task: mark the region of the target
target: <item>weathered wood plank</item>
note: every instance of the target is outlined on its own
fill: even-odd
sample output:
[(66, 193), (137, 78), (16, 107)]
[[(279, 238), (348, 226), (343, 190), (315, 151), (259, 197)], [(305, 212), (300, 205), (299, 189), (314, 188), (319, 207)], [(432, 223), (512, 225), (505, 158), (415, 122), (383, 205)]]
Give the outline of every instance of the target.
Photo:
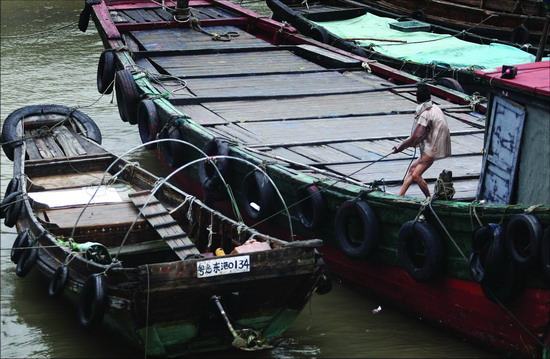
[(148, 51), (184, 50), (199, 50), (216, 48), (218, 49), (240, 47), (244, 48), (269, 47), (275, 46), (265, 41), (259, 39), (234, 26), (214, 26), (208, 28), (208, 32), (222, 34), (230, 31), (239, 33), (239, 37), (233, 37), (231, 41), (212, 41), (212, 37), (208, 34), (201, 33), (189, 28), (179, 29), (158, 29), (142, 31), (135, 31), (131, 32), (138, 42)]
[[(453, 187), (455, 190), (455, 194), (453, 198), (456, 200), (464, 200), (471, 201), (475, 199), (477, 188), (478, 183), (477, 179), (470, 179), (468, 180), (453, 180)], [(405, 196), (410, 197), (422, 198), (425, 196), (420, 189), (416, 184), (412, 184), (409, 188), (405, 195)], [(397, 184), (385, 186), (387, 192), (397, 194), (401, 187), (401, 183)], [(429, 181), (428, 184), (429, 189), (432, 196), (434, 195), (436, 181)]]
[(181, 112), (186, 114), (192, 118), (196, 122), (204, 126), (224, 125), (229, 123), (223, 118), (212, 112), (204, 107), (200, 105), (186, 105), (182, 106), (176, 106)]
[(181, 57), (175, 56), (156, 57), (151, 59), (173, 76), (185, 77), (243, 75), (269, 73), (277, 72), (296, 73), (307, 71), (322, 71), (325, 69), (320, 66), (295, 56), (289, 51), (246, 51), (248, 52), (218, 53), (188, 56), (192, 61), (181, 61)]
[[(362, 163), (341, 165), (327, 166), (331, 170), (342, 175), (351, 177), (353, 179), (367, 183), (383, 179), (387, 182), (397, 182), (402, 180), (410, 163), (412, 158), (407, 159), (391, 160), (384, 160), (373, 164), (367, 167), (368, 163)], [(481, 156), (452, 156), (448, 158), (434, 162), (434, 163), (422, 177), (427, 180), (436, 180), (443, 169), (452, 170), (454, 178), (479, 176), (481, 168)]]
[[(182, 260), (189, 255), (200, 253), (188, 236), (174, 220), (170, 215), (167, 210), (154, 196), (149, 200), (151, 192), (149, 190), (135, 193), (129, 195), (131, 200), (150, 224)], [(186, 249), (177, 249), (181, 247)]]
[(53, 129), (55, 139), (56, 137), (57, 142), (61, 147), (66, 156), (70, 157), (71, 156), (76, 156), (86, 154), (86, 150), (82, 147), (78, 141), (68, 129), (64, 126), (59, 126)]
[(214, 19), (227, 18), (231, 18), (235, 17), (235, 14), (229, 11), (219, 7), (213, 8), (215, 7), (194, 7), (193, 10), (193, 15), (200, 19)]
[[(365, 90), (360, 84), (345, 77), (336, 72), (325, 72), (321, 73), (303, 73), (268, 75), (258, 75), (235, 78), (231, 77), (210, 78), (198, 79), (190, 79), (186, 80), (188, 88), (192, 91), (195, 96), (202, 97), (233, 98), (238, 100), (240, 97), (257, 96), (259, 95), (269, 97), (321, 94), (334, 94)], [(182, 98), (185, 99), (190, 97), (183, 94), (172, 99)]]
[[(89, 186), (93, 184), (98, 184), (102, 178), (104, 173), (103, 171), (87, 171), (89, 172), (69, 173), (57, 175), (50, 174), (46, 176), (31, 177), (32, 185), (31, 191), (44, 190), (50, 190), (66, 188), (83, 187)], [(107, 173), (103, 183), (107, 183), (113, 176)]]
[(266, 100), (220, 102), (206, 103), (203, 105), (230, 121), (251, 121), (282, 120), (312, 118), (325, 118), (351, 116), (362, 114), (387, 113), (389, 111), (413, 111), (415, 106), (401, 100), (394, 95), (383, 93), (374, 93), (367, 96), (363, 94), (354, 94), (342, 96), (334, 95), (310, 97), (305, 96), (297, 98)]
[(99, 145), (94, 142), (90, 141), (87, 140), (80, 135), (76, 133), (74, 129), (71, 127), (67, 127), (67, 129), (72, 135), (79, 143), (85, 151), (87, 155), (88, 154), (92, 155), (93, 154), (102, 154), (107, 153), (107, 151)]
[[(136, 219), (138, 212), (133, 203), (129, 202), (90, 205), (86, 209), (81, 217), (77, 228), (90, 227), (109, 227), (113, 225), (123, 226), (126, 225), (128, 226)], [(72, 229), (76, 220), (81, 213), (83, 206), (76, 206), (78, 207), (48, 209), (45, 212), (51, 223), (55, 223), (61, 228)], [(138, 218), (137, 224), (142, 224), (146, 221), (142, 218)]]
[(34, 141), (31, 137), (32, 136), (31, 131), (25, 131), (25, 135), (24, 135), (27, 139), (25, 140), (26, 148), (27, 155), (30, 160), (41, 159), (42, 157)]
[(65, 157), (64, 153), (54, 140), (54, 139), (50, 137), (46, 137), (42, 136), (39, 130), (32, 130), (31, 133), (32, 136), (41, 156), (44, 158)]
[[(361, 140), (377, 139), (392, 137), (399, 137), (403, 139), (410, 135), (412, 120), (410, 115), (394, 115), (390, 116), (376, 116), (336, 118), (269, 122), (246, 122), (239, 124), (242, 128), (265, 139), (265, 144), (289, 145), (310, 144), (319, 143), (324, 141), (331, 142), (349, 142), (354, 139)], [(473, 129), (460, 121), (449, 121), (449, 127), (452, 133), (469, 133)], [(482, 130), (473, 130), (483, 134)]]
[(257, 145), (261, 143), (265, 143), (266, 139), (261, 137), (257, 134), (250, 132), (243, 128), (238, 124), (230, 124), (223, 126), (217, 126), (211, 129), (222, 136), (230, 138), (240, 143), (251, 145)]

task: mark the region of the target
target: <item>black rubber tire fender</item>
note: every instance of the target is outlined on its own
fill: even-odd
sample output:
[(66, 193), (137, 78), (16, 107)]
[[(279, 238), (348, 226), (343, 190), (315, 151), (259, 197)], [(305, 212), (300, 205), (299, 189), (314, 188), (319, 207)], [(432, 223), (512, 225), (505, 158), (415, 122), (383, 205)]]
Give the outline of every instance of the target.
[(499, 281), (504, 271), (505, 271), (506, 263), (509, 259), (509, 256), (506, 249), (505, 234), (505, 230), (503, 226), (492, 224), (492, 238), (485, 254), (484, 253), (485, 261), (485, 273), (483, 282), (486, 283), (494, 282), (495, 283)]
[(141, 100), (140, 93), (137, 85), (130, 70), (128, 69), (123, 69), (116, 72), (115, 79), (115, 87), (117, 103), (120, 116), (123, 122), (128, 122), (133, 125), (137, 124), (137, 113), (138, 105)]
[(107, 307), (107, 287), (103, 274), (91, 274), (86, 280), (81, 291), (81, 296), (78, 308), (78, 315), (80, 324), (86, 328), (90, 328), (95, 327), (101, 323)]
[[(377, 245), (379, 237), (379, 223), (373, 210), (368, 204), (361, 200), (348, 200), (339, 207), (335, 217), (335, 230), (337, 239), (342, 250), (349, 258), (356, 259), (364, 259)], [(354, 219), (358, 219), (360, 224), (359, 235), (356, 236), (351, 233), (350, 226)], [(357, 228), (353, 228), (355, 233)]]
[(48, 295), (51, 297), (59, 297), (63, 292), (65, 288), (68, 281), (69, 274), (69, 270), (67, 266), (63, 264), (58, 267), (54, 273), (51, 279), (48, 289)]
[[(139, 103), (137, 113), (137, 120), (138, 128), (141, 140), (144, 144), (148, 142), (156, 140), (159, 129), (159, 119), (156, 107), (154, 101), (149, 99), (144, 99)], [(149, 144), (144, 147), (149, 150), (157, 149), (157, 144)]]
[(543, 234), (543, 227), (535, 216), (531, 214), (527, 214), (523, 213), (515, 216), (511, 219), (507, 226), (506, 245), (511, 256), (520, 266), (528, 266), (537, 263), (540, 254), (540, 245)]
[(328, 294), (332, 289), (333, 288), (333, 284), (332, 277), (329, 272), (325, 270), (321, 276), (320, 276), (316, 287), (315, 292), (320, 295)]
[(79, 16), (79, 18), (78, 27), (81, 32), (86, 32), (86, 31), (88, 27), (90, 17), (92, 9), (91, 5), (89, 5), (85, 0), (85, 5)]
[(496, 224), (490, 224), (481, 227), (473, 233), (472, 244), (472, 252), (469, 259), (469, 266), (472, 277), (477, 283), (488, 282), (497, 280), (500, 276), (506, 260), (507, 256), (504, 239), (504, 228)]
[(112, 93), (114, 86), (114, 82), (116, 67), (116, 58), (115, 54), (113, 50), (106, 50), (101, 53), (98, 64), (97, 77), (97, 88), (99, 93), (104, 94), (108, 94)]
[(487, 225), (481, 227), (475, 231), (472, 236), (472, 249), (469, 258), (468, 263), (471, 275), (475, 282), (480, 283), (482, 282), (485, 275), (485, 271), (484, 269), (485, 263), (485, 259), (484, 255), (492, 237), (492, 231), (491, 226)]
[[(227, 181), (230, 169), (229, 158), (217, 158), (215, 161), (215, 166), (219, 169), (216, 171), (213, 164), (208, 160), (200, 161), (198, 168), (199, 179), (204, 190), (218, 200), (225, 199), (228, 195), (220, 175)], [(229, 145), (226, 140), (219, 138), (213, 138), (205, 144), (202, 150), (208, 156), (229, 156)]]
[[(246, 214), (252, 219), (258, 221), (262, 220), (273, 214), (274, 208), (275, 191), (272, 184), (262, 172), (256, 170), (249, 173), (244, 177), (241, 188), (242, 194), (242, 204)], [(259, 209), (253, 207), (253, 202)]]
[[(11, 204), (6, 207), (5, 212), (5, 216), (4, 223), (6, 226), (11, 228), (14, 227), (20, 217), (23, 210), (23, 199), (20, 190), (16, 192), (11, 194), (7, 197), (7, 203), (12, 202)], [(12, 199), (13, 196), (13, 201)]]
[(465, 92), (461, 84), (456, 80), (452, 78), (448, 77), (442, 77), (436, 79), (437, 84), (457, 91), (462, 93), (466, 93)]
[(9, 159), (13, 161), (14, 151), (16, 147), (21, 146), (23, 142), (18, 132), (19, 123), (23, 118), (46, 114), (56, 115), (67, 118), (70, 114), (72, 120), (76, 121), (77, 125), (76, 131), (99, 144), (101, 144), (102, 138), (100, 130), (92, 119), (81, 111), (61, 105), (32, 105), (20, 108), (12, 112), (6, 119), (3, 124), (1, 140), (4, 152)]
[(327, 44), (330, 42), (330, 36), (327, 30), (324, 28), (320, 26), (313, 26), (309, 32), (308, 36), (320, 42)]
[(420, 9), (419, 10), (413, 11), (411, 14), (411, 18), (420, 21), (425, 21), (426, 19), (426, 15), (424, 10)]
[[(172, 141), (159, 142), (159, 148), (167, 163), (172, 169), (176, 169), (180, 167), (187, 162), (185, 162), (186, 145), (179, 142)], [(168, 128), (166, 128), (161, 132), (160, 137), (161, 138), (180, 140), (182, 139), (181, 131), (180, 127), (171, 126)]]
[(512, 30), (511, 37), (511, 42), (513, 43), (522, 45), (528, 43), (529, 41), (530, 34), (528, 28), (523, 25), (521, 25)]
[(15, 196), (9, 196), (11, 195), (17, 191), (19, 187), (19, 179), (17, 178), (12, 178), (8, 184), (3, 198), (0, 204), (0, 218), (5, 218), (8, 206)]
[(31, 248), (27, 246), (23, 251), (18, 259), (15, 272), (18, 277), (25, 277), (31, 270), (34, 266), (37, 261), (39, 253), (37, 247), (33, 247)]
[[(321, 265), (323, 269), (322, 273), (317, 282), (315, 292), (320, 295), (323, 295), (328, 293), (332, 290), (333, 286), (333, 280), (332, 275), (326, 266), (323, 258), (319, 256), (316, 260), (317, 264)], [(318, 254), (317, 249), (315, 252), (317, 256)]]
[(29, 246), (30, 240), (30, 233), (28, 229), (25, 229), (17, 235), (16, 239), (15, 239), (10, 253), (10, 257), (11, 261), (15, 264), (17, 264), (21, 255), (24, 250), (24, 249), (21, 248), (25, 248)]
[(408, 221), (402, 225), (399, 233), (398, 242), (398, 249), (399, 261), (403, 269), (414, 279), (419, 282), (427, 282), (433, 280), (443, 273), (444, 265), (444, 249), (440, 238), (433, 226), (426, 222), (422, 222)]
[(548, 281), (550, 282), (550, 227), (549, 227), (545, 229), (544, 235), (541, 244), (541, 259), (543, 272)]
[(322, 193), (316, 185), (310, 184), (299, 189), (298, 194), (299, 198), (298, 211), (298, 217), (303, 226), (309, 230), (313, 230), (319, 227), (326, 217), (326, 207)]
[(513, 302), (518, 296), (522, 289), (524, 284), (524, 272), (508, 255), (498, 279), (481, 283), (481, 288), (487, 298), (491, 301), (497, 303), (503, 303), (505, 304)]

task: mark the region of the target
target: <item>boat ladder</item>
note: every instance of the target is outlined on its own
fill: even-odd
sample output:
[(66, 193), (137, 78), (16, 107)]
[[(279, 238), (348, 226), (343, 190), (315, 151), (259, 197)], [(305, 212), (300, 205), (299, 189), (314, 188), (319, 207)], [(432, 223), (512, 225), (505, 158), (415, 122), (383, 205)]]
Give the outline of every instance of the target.
[(149, 223), (181, 259), (185, 259), (187, 256), (201, 254), (194, 244), (190, 239), (186, 232), (183, 231), (179, 224), (175, 221), (161, 202), (153, 196), (147, 203), (147, 201), (151, 194), (150, 190), (146, 190), (129, 194), (129, 198), (136, 206), (141, 211), (145, 203), (147, 204), (141, 213)]

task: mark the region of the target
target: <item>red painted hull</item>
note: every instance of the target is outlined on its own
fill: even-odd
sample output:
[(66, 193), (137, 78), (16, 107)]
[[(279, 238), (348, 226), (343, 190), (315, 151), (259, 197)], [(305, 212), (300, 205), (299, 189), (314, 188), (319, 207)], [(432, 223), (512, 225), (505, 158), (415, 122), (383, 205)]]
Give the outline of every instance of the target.
[[(391, 304), (408, 314), (450, 329), (477, 343), (501, 350), (505, 353), (511, 353), (527, 357), (537, 357), (543, 342), (547, 347), (550, 343), (550, 334), (547, 330), (547, 324), (550, 318), (550, 290), (525, 289), (518, 301), (505, 307), (490, 301), (476, 282), (451, 278), (445, 278), (435, 282), (423, 283), (415, 281), (401, 268), (365, 261), (350, 260), (340, 249), (332, 247), (323, 247), (321, 251), (325, 262), (331, 273), (346, 280), (356, 283), (386, 303)], [(204, 192), (199, 184), (183, 171), (174, 176), (179, 185), (183, 186), (200, 199), (204, 200)], [(284, 239), (290, 235), (285, 227), (271, 226), (266, 222), (258, 225), (258, 230), (274, 234)], [(227, 214), (233, 213), (229, 201), (220, 201), (213, 205), (214, 209)], [(160, 152), (158, 156), (166, 168), (170, 169)], [(244, 218), (245, 223), (251, 223), (251, 218)]]
[[(503, 352), (526, 356), (534, 356), (540, 349), (540, 343), (550, 344), (550, 335), (546, 328), (550, 315), (550, 294), (549, 290), (526, 289), (516, 303), (508, 304), (504, 307), (488, 300), (479, 285), (475, 282), (449, 278), (445, 278), (438, 282), (420, 283), (411, 278), (405, 271), (399, 268), (363, 261), (350, 260), (338, 249), (331, 247), (323, 247), (322, 252), (324, 260), (332, 273), (356, 283), (372, 292), (376, 296), (419, 318), (445, 326), (481, 343), (496, 348), (502, 349)], [(536, 339), (529, 333), (534, 333)]]

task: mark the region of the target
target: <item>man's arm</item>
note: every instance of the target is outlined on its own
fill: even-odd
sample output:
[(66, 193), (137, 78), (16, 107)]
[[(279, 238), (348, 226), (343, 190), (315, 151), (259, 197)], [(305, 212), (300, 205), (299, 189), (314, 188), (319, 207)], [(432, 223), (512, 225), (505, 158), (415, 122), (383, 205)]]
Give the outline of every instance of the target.
[(392, 149), (393, 153), (398, 153), (409, 147), (413, 147), (417, 145), (417, 144), (421, 142), (426, 132), (426, 127), (422, 125), (418, 124), (420, 125), (417, 125), (412, 135), (404, 141), (398, 146), (394, 146)]

